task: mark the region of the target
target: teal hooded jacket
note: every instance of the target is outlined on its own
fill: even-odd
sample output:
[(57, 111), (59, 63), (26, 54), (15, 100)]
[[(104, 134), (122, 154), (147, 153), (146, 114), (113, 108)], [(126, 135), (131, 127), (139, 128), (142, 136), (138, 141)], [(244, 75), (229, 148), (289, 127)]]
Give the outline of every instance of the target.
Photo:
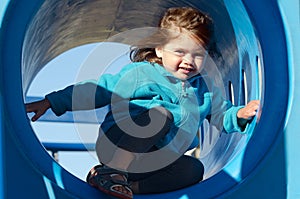
[(115, 74), (103, 74), (98, 81), (88, 81), (82, 82), (69, 86), (62, 90), (51, 93), (45, 96), (49, 101), (53, 111), (58, 117), (68, 111), (85, 110), (99, 108), (109, 105), (110, 110), (101, 124), (101, 132), (105, 132), (115, 124), (130, 117), (134, 117), (154, 107), (160, 106), (165, 108), (173, 114), (174, 121), (165, 137), (156, 144), (157, 148), (168, 147), (173, 150), (181, 153), (197, 146), (199, 143), (197, 136), (197, 132), (204, 119), (208, 119), (211, 125), (228, 133), (237, 132), (246, 132), (238, 125), (237, 116), (237, 112), (242, 106), (233, 106), (230, 101), (223, 99), (219, 88), (215, 87), (209, 77), (205, 75), (197, 75), (185, 81), (176, 78), (159, 64), (146, 62), (134, 62), (123, 67), (119, 73)]

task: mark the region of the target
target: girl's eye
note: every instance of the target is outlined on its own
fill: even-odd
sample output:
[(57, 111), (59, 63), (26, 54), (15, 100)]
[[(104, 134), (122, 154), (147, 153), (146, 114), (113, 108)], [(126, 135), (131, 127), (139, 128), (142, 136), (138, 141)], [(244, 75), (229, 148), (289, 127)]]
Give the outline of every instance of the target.
[(203, 59), (205, 57), (205, 53), (195, 53), (194, 56), (195, 59)]
[(193, 58), (198, 59), (203, 59), (204, 58), (204, 54), (197, 54), (193, 56), (195, 57)]
[(184, 56), (185, 54), (186, 53), (182, 50), (175, 50), (174, 53), (179, 56)]

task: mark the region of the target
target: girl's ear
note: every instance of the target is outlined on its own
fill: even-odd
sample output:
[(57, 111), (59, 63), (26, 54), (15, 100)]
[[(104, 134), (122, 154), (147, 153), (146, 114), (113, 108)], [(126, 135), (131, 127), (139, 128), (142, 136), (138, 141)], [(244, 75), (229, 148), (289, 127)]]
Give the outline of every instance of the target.
[(159, 47), (155, 48), (156, 55), (158, 58), (162, 58), (162, 55), (163, 51), (162, 47)]

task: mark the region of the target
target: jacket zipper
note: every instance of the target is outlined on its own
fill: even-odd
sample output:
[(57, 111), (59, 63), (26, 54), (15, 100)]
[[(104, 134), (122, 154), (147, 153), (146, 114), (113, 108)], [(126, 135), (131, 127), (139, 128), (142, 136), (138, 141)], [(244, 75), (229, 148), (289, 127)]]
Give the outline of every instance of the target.
[(182, 97), (187, 98), (188, 96), (186, 85), (186, 81), (182, 81), (181, 83), (182, 91)]

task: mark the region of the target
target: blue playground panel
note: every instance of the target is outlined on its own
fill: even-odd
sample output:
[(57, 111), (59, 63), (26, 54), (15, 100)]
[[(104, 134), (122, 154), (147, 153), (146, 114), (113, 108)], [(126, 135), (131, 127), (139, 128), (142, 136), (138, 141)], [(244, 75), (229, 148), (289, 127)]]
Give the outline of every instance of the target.
[[(299, 34), (299, 13), (293, 11), (299, 10), (299, 2), (290, 0), (287, 4), (280, 1), (243, 0), (243, 2), (254, 26), (261, 46), (264, 66), (264, 77), (263, 110), (259, 121), (243, 153), (240, 178), (238, 180), (234, 178), (227, 172), (223, 170), (206, 180), (198, 184), (185, 189), (163, 194), (138, 195), (134, 198), (169, 199), (225, 198), (300, 198), (299, 181), (299, 163), (296, 151), (299, 151), (299, 136), (296, 131), (299, 126), (297, 119), (300, 109), (294, 102), (300, 98), (299, 91), (294, 90), (299, 84), (299, 59), (295, 55), (300, 52), (296, 45), (300, 40), (295, 35)], [(66, 171), (50, 157), (38, 140), (32, 130), (24, 109), (21, 74), (22, 46), (27, 28), (30, 21), (43, 2), (41, 0), (21, 1), (11, 0), (6, 10), (2, 22), (0, 36), (1, 53), (0, 94), (0, 144), (1, 148), (0, 161), (1, 176), (0, 197), (7, 198), (107, 198), (107, 196), (91, 187)]]

